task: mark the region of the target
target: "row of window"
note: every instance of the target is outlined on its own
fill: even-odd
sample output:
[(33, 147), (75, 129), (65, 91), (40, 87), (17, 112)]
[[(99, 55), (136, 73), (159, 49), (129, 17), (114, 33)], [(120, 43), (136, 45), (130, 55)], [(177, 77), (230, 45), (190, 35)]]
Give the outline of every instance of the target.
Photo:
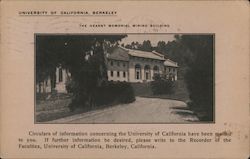
[[(168, 68), (168, 72), (171, 72), (171, 69), (174, 73), (176, 70), (175, 68)], [(167, 70), (166, 66), (165, 68), (165, 72)]]
[[(125, 67), (126, 67), (126, 63), (124, 62), (116, 61), (116, 65), (119, 67), (120, 67), (120, 63), (122, 63), (122, 66)], [(114, 62), (112, 61), (110, 61), (110, 65), (113, 66), (114, 64)]]
[[(115, 71), (110, 71), (111, 78), (112, 77), (114, 77), (114, 73)], [(120, 71), (116, 71), (116, 75), (118, 77), (120, 77)], [(122, 72), (123, 74), (124, 79), (126, 76), (126, 72)]]
[[(120, 63), (122, 63), (122, 66), (125, 67), (126, 67), (126, 63), (124, 62), (122, 62), (116, 61), (117, 66), (120, 66)], [(173, 72), (175, 72), (175, 68), (168, 68), (168, 70), (170, 73), (172, 69)], [(114, 66), (114, 61), (110, 61), (110, 65), (113, 66)], [(146, 64), (145, 69), (150, 69), (150, 67), (151, 66), (147, 65)], [(139, 68), (142, 67), (138, 64), (137, 63), (135, 67), (137, 68)], [(156, 66), (155, 65), (153, 69), (155, 70), (157, 70), (160, 69)], [(167, 68), (165, 66), (165, 72)]]
[[(145, 68), (144, 72), (145, 80), (151, 80), (152, 77), (151, 76), (150, 70), (146, 70)], [(141, 69), (140, 71), (140, 69), (136, 69), (135, 72), (135, 79), (140, 80), (138, 79), (142, 79)], [(154, 77), (156, 74), (159, 74), (159, 71), (155, 70), (153, 72)]]

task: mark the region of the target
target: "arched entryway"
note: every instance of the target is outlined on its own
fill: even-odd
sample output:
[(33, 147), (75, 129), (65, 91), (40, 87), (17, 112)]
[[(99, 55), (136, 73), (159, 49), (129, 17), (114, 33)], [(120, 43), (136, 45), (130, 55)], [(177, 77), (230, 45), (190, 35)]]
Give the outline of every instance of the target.
[(141, 68), (140, 64), (136, 64), (135, 67), (135, 79), (139, 80), (140, 78), (141, 80)]
[(144, 76), (145, 80), (151, 80), (150, 66), (149, 65), (145, 65), (144, 70), (144, 74), (145, 78)]

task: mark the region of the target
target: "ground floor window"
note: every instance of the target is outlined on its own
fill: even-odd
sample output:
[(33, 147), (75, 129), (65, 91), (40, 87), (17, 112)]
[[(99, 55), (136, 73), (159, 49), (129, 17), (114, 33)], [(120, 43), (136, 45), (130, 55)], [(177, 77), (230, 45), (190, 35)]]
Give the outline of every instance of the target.
[(146, 80), (147, 80), (151, 79), (149, 77), (149, 73), (147, 71), (145, 75), (146, 75)]
[(144, 69), (145, 71), (145, 80), (150, 80), (151, 79), (150, 74), (150, 66), (148, 65), (146, 65)]
[(125, 79), (126, 75), (126, 72), (123, 72), (123, 76)]
[(113, 71), (111, 71), (111, 77), (113, 77)]
[(158, 66), (154, 66), (153, 71), (154, 76), (158, 74), (159, 74), (159, 67)]
[(135, 76), (136, 79), (141, 79), (141, 66), (138, 64), (136, 64), (135, 67), (135, 74), (136, 78)]
[(120, 73), (121, 72), (117, 71), (117, 77), (120, 77)]

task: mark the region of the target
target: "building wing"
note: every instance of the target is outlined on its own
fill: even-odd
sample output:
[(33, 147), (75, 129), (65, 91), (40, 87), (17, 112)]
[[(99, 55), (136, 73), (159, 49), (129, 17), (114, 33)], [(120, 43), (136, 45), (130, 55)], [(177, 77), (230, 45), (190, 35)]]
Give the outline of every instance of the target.
[(165, 59), (164, 64), (164, 66), (173, 67), (178, 67), (178, 66), (177, 62), (175, 62), (169, 59)]

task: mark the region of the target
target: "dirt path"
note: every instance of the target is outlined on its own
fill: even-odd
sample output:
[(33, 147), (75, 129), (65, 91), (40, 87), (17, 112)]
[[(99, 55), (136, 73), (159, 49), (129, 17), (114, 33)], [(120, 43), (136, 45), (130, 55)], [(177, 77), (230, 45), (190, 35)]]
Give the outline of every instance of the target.
[(68, 117), (48, 122), (51, 123), (185, 123), (193, 121), (198, 121), (198, 118), (194, 115), (192, 111), (186, 110), (187, 105), (183, 102), (174, 100), (165, 99), (149, 98), (136, 97), (136, 101), (132, 103), (120, 105), (109, 108), (89, 112)]

